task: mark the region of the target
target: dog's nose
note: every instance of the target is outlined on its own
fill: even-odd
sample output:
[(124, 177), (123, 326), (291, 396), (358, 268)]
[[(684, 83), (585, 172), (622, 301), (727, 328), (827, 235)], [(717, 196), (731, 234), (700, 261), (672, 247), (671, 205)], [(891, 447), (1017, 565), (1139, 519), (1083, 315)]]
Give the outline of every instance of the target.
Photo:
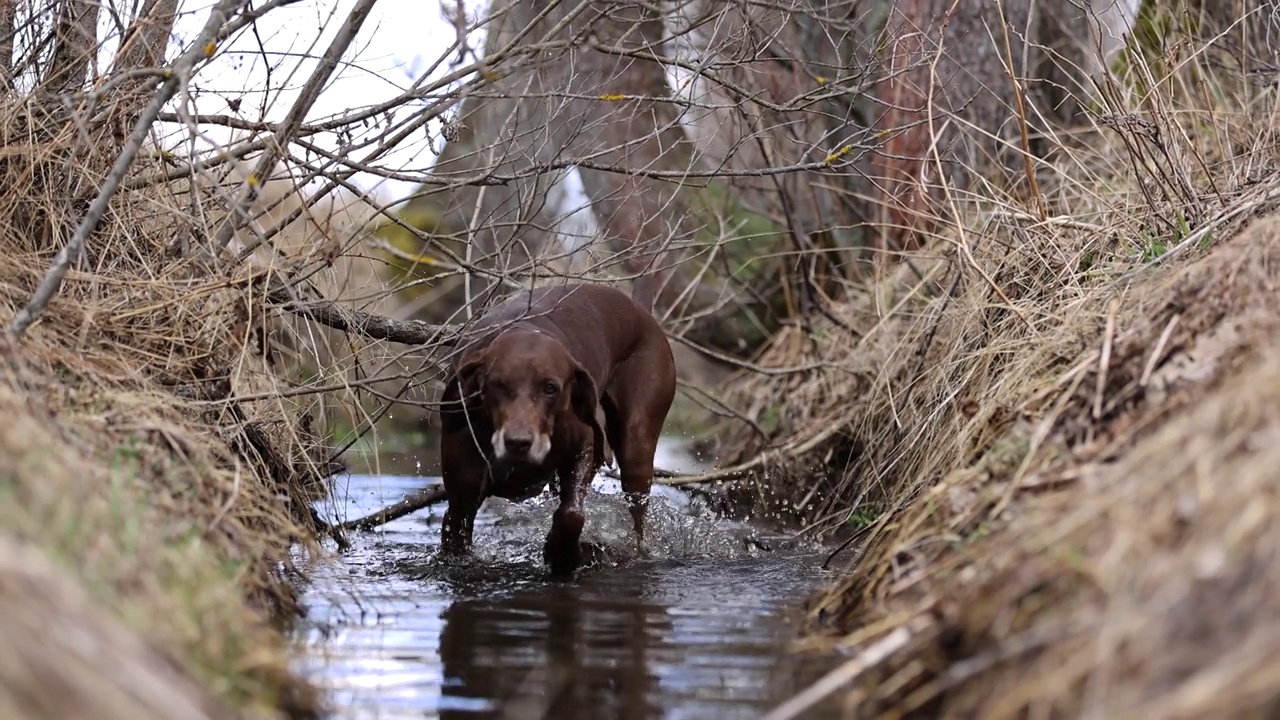
[(533, 436), (504, 435), (504, 443), (508, 451), (514, 454), (520, 455), (525, 454), (530, 450), (533, 444)]

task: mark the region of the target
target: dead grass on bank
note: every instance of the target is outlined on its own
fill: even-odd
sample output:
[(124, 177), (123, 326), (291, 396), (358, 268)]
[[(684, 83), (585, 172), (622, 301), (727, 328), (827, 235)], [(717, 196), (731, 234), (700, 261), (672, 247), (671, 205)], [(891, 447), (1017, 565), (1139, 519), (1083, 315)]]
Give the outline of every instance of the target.
[[(248, 264), (231, 273), (204, 260), (210, 220), (208, 191), (173, 182), (120, 191), (61, 290), (19, 343), (0, 348), (0, 413), (8, 420), (0, 434), (0, 597), (0, 635), (25, 647), (0, 662), (0, 713), (7, 717), (308, 717), (320, 703), (312, 687), (291, 673), (283, 624), (298, 607), (280, 568), (296, 542), (315, 549), (307, 503), (325, 494), (328, 451), (308, 430), (307, 399), (285, 399), (269, 337), (280, 328), (267, 311), (262, 268)], [(5, 192), (0, 200), (0, 322), (7, 323), (29, 298), (79, 214), (77, 188), (97, 186), (113, 158), (106, 141), (101, 152), (84, 150), (70, 126), (65, 137), (40, 126), (45, 143), (9, 144), (0, 166)], [(131, 170), (138, 178), (167, 169), (159, 161), (141, 156)], [(20, 127), (22, 108), (5, 107), (0, 126)]]
[[(806, 446), (805, 454), (775, 456), (763, 480), (749, 487), (762, 507), (786, 506), (814, 528), (858, 531), (840, 559), (844, 579), (813, 601), (810, 647), (840, 646), (854, 657), (832, 674), (852, 717), (1113, 718), (1268, 718), (1280, 710), (1280, 626), (1276, 626), (1280, 549), (1280, 443), (1280, 222), (1271, 96), (1246, 104), (1222, 86), (1198, 86), (1202, 98), (1220, 92), (1208, 108), (1167, 87), (1147, 98), (1123, 122), (1066, 144), (1046, 189), (1053, 210), (1047, 223), (1022, 215), (965, 210), (963, 233), (954, 228), (859, 300), (776, 337), (756, 362), (786, 372), (741, 374), (729, 388), (733, 403), (758, 423), (724, 428), (730, 464), (766, 448)], [(1166, 181), (1129, 161), (1142, 132), (1159, 139), (1172, 156)]]
[[(941, 477), (908, 485), (875, 525), (845, 581), (818, 601), (812, 612), (818, 630), (848, 632), (838, 643), (854, 647), (914, 620), (912, 640), (854, 691), (863, 718), (903, 712), (952, 717), (1053, 717), (1094, 713), (1107, 717), (1251, 717), (1280, 692), (1272, 587), (1280, 576), (1273, 547), (1280, 538), (1280, 510), (1273, 501), (1277, 462), (1280, 324), (1273, 295), (1280, 261), (1280, 218), (1266, 218), (1213, 253), (1165, 277), (1156, 276), (1088, 304), (1095, 325), (1074, 359), (1061, 355), (1070, 342), (1028, 353), (1047, 373), (1033, 376), (1012, 368), (990, 392), (997, 405), (984, 422), (976, 400), (950, 418), (951, 437), (969, 437), (974, 449), (963, 456), (951, 441), (921, 441), (959, 458)], [(1097, 377), (1105, 346), (1110, 356), (1100, 392)]]

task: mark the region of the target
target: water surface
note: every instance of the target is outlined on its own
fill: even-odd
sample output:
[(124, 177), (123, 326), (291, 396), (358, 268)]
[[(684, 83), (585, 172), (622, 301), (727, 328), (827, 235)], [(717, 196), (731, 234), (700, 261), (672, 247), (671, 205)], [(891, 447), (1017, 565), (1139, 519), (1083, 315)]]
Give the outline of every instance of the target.
[[(435, 557), (443, 504), (388, 524), (376, 532), (353, 535), (353, 548), (315, 564), (304, 598), (311, 612), (299, 630), (308, 646), (300, 667), (327, 689), (336, 718), (590, 718), (755, 719), (815, 680), (832, 659), (802, 659), (787, 652), (801, 603), (823, 579), (821, 550), (716, 519), (695, 497), (670, 488), (655, 488), (648, 524), (649, 558), (635, 557), (629, 515), (615, 482), (597, 477), (597, 492), (588, 497), (586, 538), (607, 548), (607, 562), (568, 581), (549, 580), (541, 561), (541, 548), (556, 501), (546, 496), (520, 505), (490, 498), (477, 520), (475, 558), (450, 564)], [(352, 476), (341, 483), (339, 515), (354, 518), (397, 500), (438, 478)], [(660, 450), (659, 466), (689, 465), (669, 444)], [(807, 711), (805, 718), (839, 717), (830, 706)]]

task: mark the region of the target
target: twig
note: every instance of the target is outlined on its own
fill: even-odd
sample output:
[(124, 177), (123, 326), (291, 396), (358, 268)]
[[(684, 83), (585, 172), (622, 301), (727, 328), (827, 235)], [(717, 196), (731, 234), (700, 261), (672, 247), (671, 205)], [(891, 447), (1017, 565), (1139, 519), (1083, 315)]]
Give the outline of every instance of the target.
[(416, 320), (397, 320), (384, 316), (351, 309), (328, 300), (299, 300), (288, 287), (278, 286), (268, 292), (268, 300), (279, 304), (281, 309), (343, 332), (352, 332), (374, 340), (384, 340), (409, 345), (446, 344), (460, 331), (461, 326), (449, 325), (436, 325)]
[(1144, 368), (1143, 373), (1139, 382), (1139, 387), (1145, 387), (1149, 382), (1152, 374), (1163, 353), (1165, 347), (1175, 327), (1179, 321), (1181, 316), (1180, 314), (1175, 314), (1169, 321), (1160, 336), (1154, 349)]
[(999, 518), (1023, 486), (1023, 480), (1044, 441), (1049, 435), (1086, 376), (1083, 372), (1068, 372), (1075, 375), (1069, 386), (1061, 395), (1048, 415), (1041, 420), (1031, 438), (1026, 451), (1019, 466), (1000, 499), (987, 515), (991, 518)]
[(914, 636), (918, 634), (920, 628), (913, 629), (906, 626), (899, 626), (869, 646), (855, 657), (834, 669), (804, 690), (763, 716), (760, 720), (791, 720), (870, 669), (878, 665), (907, 646)]
[(1160, 264), (1167, 263), (1191, 247), (1201, 243), (1214, 232), (1243, 216), (1264, 211), (1280, 200), (1280, 187), (1270, 187), (1248, 200), (1221, 211), (1198, 229), (1186, 235), (1183, 239), (1163, 253), (1140, 265), (1134, 267), (1126, 271), (1126, 275), (1133, 275)]
[[(661, 481), (668, 479), (678, 479), (690, 476), (676, 471), (659, 468), (654, 468), (653, 476), (658, 484), (666, 484)], [(621, 478), (619, 469), (613, 467), (605, 467), (599, 473), (606, 478), (617, 480)]]
[(16, 8), (16, 0), (0, 0), (0, 92), (8, 93), (13, 87), (13, 76), (14, 20)]
[(1007, 60), (1006, 74), (1011, 83), (1017, 108), (1015, 115), (1017, 119), (1022, 143), (1021, 150), (1030, 191), (1034, 202), (1038, 220), (1042, 222), (1047, 219), (1046, 203), (1037, 181), (1028, 134), (1027, 110), (1021, 85), (1019, 83), (1009, 35), (1009, 22), (1005, 20), (1003, 3), (997, 0), (997, 8), (1004, 46), (1004, 53)]
[(804, 455), (828, 441), (831, 437), (844, 430), (855, 417), (865, 411), (859, 406), (839, 419), (827, 425), (823, 431), (802, 442), (792, 442), (778, 448), (764, 450), (748, 461), (730, 467), (695, 475), (684, 475), (665, 478), (661, 484), (678, 487), (684, 485), (723, 481), (742, 477), (771, 462)]
[(671, 335), (672, 339), (705, 356), (723, 363), (731, 365), (738, 369), (746, 370), (756, 374), (767, 376), (781, 376), (808, 372), (827, 368), (830, 364), (822, 361), (788, 367), (767, 367), (732, 356), (688, 339), (681, 335)]
[(9, 327), (9, 335), (18, 340), (43, 312), (48, 303), (59, 290), (69, 268), (81, 255), (88, 237), (97, 227), (163, 106), (176, 92), (199, 61), (211, 57), (215, 39), (231, 14), (244, 0), (221, 0), (211, 12), (205, 25), (193, 44), (174, 64), (168, 77), (139, 117), (121, 152), (70, 240), (59, 252), (50, 268), (27, 304), (14, 317)]
[(1092, 417), (1096, 420), (1101, 419), (1103, 412), (1103, 401), (1114, 341), (1116, 316), (1119, 309), (1119, 298), (1113, 298), (1108, 305), (1108, 313), (1104, 337), (1099, 359), (1099, 366), (1096, 381), (1094, 401), (1092, 411)]
[(862, 539), (874, 529), (876, 528), (876, 524), (872, 523), (860, 528), (853, 533), (831, 552), (828, 555), (820, 567), (825, 571), (835, 558), (856, 542)]
[[(472, 266), (474, 262), (473, 256), (477, 242), (476, 231), (484, 204), (485, 197), (488, 187), (482, 185), (478, 191), (467, 233), (464, 259), (467, 266)], [(464, 294), (463, 305), (466, 320), (470, 321), (473, 316), (473, 307), (474, 299), (473, 286), (474, 274), (468, 270), (463, 272)], [(492, 165), (496, 147), (490, 147), (488, 154), (488, 163)]]
[[(352, 42), (378, 0), (360, 0), (350, 12), (346, 20), (322, 56), (316, 68), (292, 106), (289, 112), (246, 181), (239, 198), (216, 236), (216, 244), (218, 248), (226, 247), (252, 202), (257, 196), (260, 185), (277, 163), (283, 149), (291, 140), (293, 135), (311, 109), (344, 53)], [(251, 245), (246, 251), (253, 250)]]
[(436, 484), (424, 488), (399, 502), (360, 518), (344, 522), (336, 526), (339, 531), (366, 531), (395, 520), (434, 504), (445, 501), (447, 497), (442, 485)]

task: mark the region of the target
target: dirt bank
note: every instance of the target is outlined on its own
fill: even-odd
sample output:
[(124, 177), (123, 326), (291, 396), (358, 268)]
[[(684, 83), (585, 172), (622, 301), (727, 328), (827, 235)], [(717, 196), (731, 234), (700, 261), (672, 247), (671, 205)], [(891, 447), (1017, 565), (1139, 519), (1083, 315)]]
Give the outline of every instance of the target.
[[(1264, 168), (1274, 160), (1271, 111), (1248, 103), (1204, 106), (1172, 93), (1153, 93), (1140, 116), (1148, 139), (1105, 130), (1071, 145), (1059, 161), (1060, 179), (1045, 188), (1052, 209), (1045, 219), (1001, 208), (965, 209), (964, 222), (838, 312), (779, 334), (755, 361), (771, 372), (743, 372), (730, 387), (733, 404), (755, 423), (728, 425), (723, 435), (731, 463), (774, 448), (764, 476), (746, 487), (758, 508), (794, 511), (802, 524), (847, 535), (850, 544), (833, 560), (845, 579), (812, 602), (810, 645), (841, 645), (854, 656), (822, 693), (845, 692), (854, 717), (976, 717), (1239, 718), (1272, 716), (1280, 707), (1280, 631), (1273, 619), (1280, 572), (1280, 508), (1274, 493), (1280, 474), (1280, 220), (1280, 180)], [(1145, 142), (1179, 159), (1156, 174), (1125, 149)]]
[(1273, 679), (1280, 653), (1270, 618), (1279, 569), (1272, 549), (1280, 539), (1280, 516), (1272, 495), (1279, 470), (1280, 328), (1274, 291), (1280, 259), (1280, 218), (1271, 216), (1205, 257), (1179, 268), (1148, 271), (1114, 293), (1099, 293), (1079, 309), (1095, 321), (1060, 333), (1058, 341), (1033, 350), (990, 392), (998, 404), (986, 422), (972, 411), (986, 403), (960, 399), (950, 427), (973, 445), (946, 469), (897, 496), (885, 522), (874, 524), (846, 583), (819, 600), (813, 613), (817, 628), (847, 633), (840, 642), (858, 645), (897, 627), (911, 627), (910, 639), (875, 672), (881, 681), (897, 675), (889, 690), (868, 684), (856, 691), (866, 711), (911, 710), (951, 717), (1020, 717), (1036, 708), (1052, 708), (1051, 716), (1098, 712), (1107, 717), (1248, 717), (1264, 715), (1280, 688)]
[[(281, 626), (297, 608), (281, 569), (295, 543), (313, 544), (307, 501), (323, 492), (327, 453), (306, 430), (305, 405), (279, 395), (280, 374), (266, 356), (269, 319), (261, 269), (212, 273), (198, 250), (209, 229), (188, 211), (191, 189), (176, 181), (121, 191), (88, 243), (84, 260), (70, 269), (61, 288), (23, 338), (0, 342), (0, 467), (4, 468), (0, 491), (0, 628), (10, 647), (0, 665), (0, 713), (6, 717), (195, 718), (310, 716), (318, 697), (288, 671), (289, 647)], [(6, 193), (0, 206), (3, 250), (0, 265), (0, 322), (8, 325), (52, 264), (65, 191), (48, 182), (46, 156), (11, 148), (0, 170)], [(166, 169), (159, 161), (139, 160), (133, 169), (140, 177)], [(86, 162), (83, 175), (94, 178), (94, 162)]]

